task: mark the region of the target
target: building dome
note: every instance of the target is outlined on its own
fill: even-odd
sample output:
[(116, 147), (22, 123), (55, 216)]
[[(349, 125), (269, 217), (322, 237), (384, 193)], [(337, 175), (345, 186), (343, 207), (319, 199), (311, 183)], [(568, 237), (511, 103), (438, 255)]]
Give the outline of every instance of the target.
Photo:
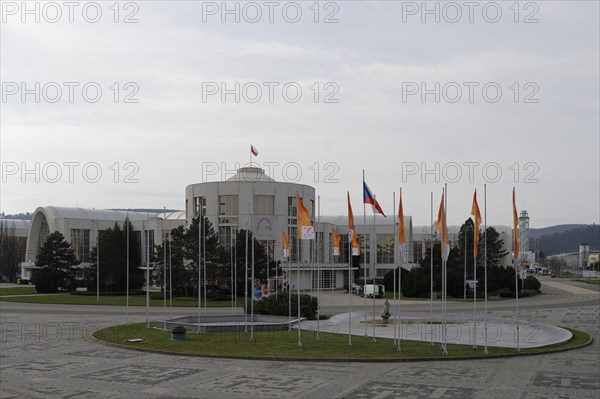
[(274, 182), (276, 181), (267, 175), (266, 176), (264, 169), (256, 167), (244, 167), (238, 169), (236, 174), (230, 178), (225, 181), (240, 182), (257, 182), (261, 181), (266, 182)]

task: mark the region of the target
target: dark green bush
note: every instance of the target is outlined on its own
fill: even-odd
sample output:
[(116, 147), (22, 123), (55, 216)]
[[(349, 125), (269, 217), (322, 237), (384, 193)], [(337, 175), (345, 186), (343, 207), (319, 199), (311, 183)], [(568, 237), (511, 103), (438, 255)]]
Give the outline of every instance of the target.
[[(274, 315), (287, 316), (289, 312), (288, 299), (288, 295), (280, 295), (276, 298), (272, 295), (259, 301), (254, 301), (254, 314)], [(300, 294), (300, 308), (301, 316), (311, 320), (316, 318), (318, 299), (307, 294)], [(297, 303), (297, 294), (291, 294), (291, 301), (292, 317), (297, 316), (298, 312)], [(251, 304), (248, 304), (247, 313), (249, 314), (251, 310), (250, 308)]]
[(523, 289), (526, 290), (531, 290), (536, 292), (536, 293), (540, 291), (541, 285), (541, 284), (537, 278), (533, 276), (529, 276), (527, 277), (526, 277), (523, 283)]
[(37, 269), (33, 271), (31, 281), (35, 285), (37, 293), (55, 293), (61, 291), (70, 291), (75, 289), (76, 285), (75, 281), (70, 275), (70, 274), (62, 270), (48, 267), (42, 267), (44, 268)]
[(504, 298), (514, 298), (516, 297), (515, 292), (511, 290), (508, 288), (502, 288), (498, 290), (497, 289), (496, 294), (499, 295)]

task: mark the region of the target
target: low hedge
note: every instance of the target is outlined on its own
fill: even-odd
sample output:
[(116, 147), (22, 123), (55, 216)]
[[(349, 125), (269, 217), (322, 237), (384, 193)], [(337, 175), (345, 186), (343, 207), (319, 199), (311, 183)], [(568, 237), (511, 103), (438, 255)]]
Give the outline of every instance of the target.
[[(273, 295), (254, 302), (254, 314), (287, 316), (289, 312), (288, 295), (283, 294), (276, 297)], [(307, 294), (300, 294), (300, 309), (301, 317), (304, 317), (310, 320), (316, 319), (316, 316), (318, 304), (318, 299)], [(291, 308), (292, 316), (297, 316), (298, 312), (297, 301), (297, 294), (291, 294)], [(251, 303), (248, 304), (247, 312), (250, 313), (250, 309)]]

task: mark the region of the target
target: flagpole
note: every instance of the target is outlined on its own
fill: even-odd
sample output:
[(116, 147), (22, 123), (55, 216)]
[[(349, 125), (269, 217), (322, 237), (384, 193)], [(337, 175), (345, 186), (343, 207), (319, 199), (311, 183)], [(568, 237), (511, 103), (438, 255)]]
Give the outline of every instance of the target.
[(352, 241), (354, 237), (350, 238), (351, 232), (349, 228), (348, 239), (348, 299), (349, 319), (348, 323), (349, 327), (348, 338), (348, 346), (352, 346), (352, 341), (351, 336), (352, 326), (351, 322), (352, 314), (352, 276), (351, 278), (352, 272), (351, 266), (352, 264)]
[(515, 189), (513, 186), (513, 236), (514, 234), (513, 243), (513, 250), (516, 255), (517, 256), (513, 256), (515, 265), (515, 282), (516, 306), (515, 310), (516, 322), (516, 351), (520, 353), (520, 345), (519, 316), (519, 296), (518, 271), (520, 264), (519, 260), (521, 255), (518, 238), (518, 216), (516, 208), (515, 197)]
[[(254, 342), (254, 313), (255, 291), (255, 238), (253, 233), (251, 243), (252, 241), (251, 262), (251, 319), (250, 342)], [(253, 223), (252, 226), (253, 229)]]
[(206, 257), (206, 224), (205, 222), (206, 220), (203, 216), (202, 221), (202, 229), (203, 233), (202, 236), (203, 244), (202, 248), (203, 252), (203, 286), (204, 306), (204, 315), (207, 316), (207, 280)]
[[(446, 346), (447, 337), (448, 333), (446, 323), (446, 314), (448, 302), (448, 255), (449, 255), (446, 251), (450, 250), (449, 246), (448, 248), (443, 248), (445, 249), (443, 266), (444, 270), (443, 305), (444, 310), (443, 327), (443, 333), (444, 347), (443, 351), (444, 355), (448, 355), (448, 350)], [(446, 217), (448, 213), (448, 183), (444, 183), (444, 213), (442, 217), (444, 218), (444, 247), (446, 246), (446, 242), (448, 239), (448, 221)]]
[[(284, 261), (286, 261), (288, 267), (286, 269), (287, 271), (286, 280), (288, 295), (288, 312), (289, 317), (288, 324), (288, 333), (292, 332), (291, 331), (291, 288), (289, 282), (290, 284), (291, 276), (291, 271), (289, 267), (289, 257), (291, 253), (291, 249), (289, 247), (289, 242), (285, 244), (288, 246), (287, 252), (288, 251), (287, 257), (284, 257)], [(287, 234), (286, 237), (287, 239)]]
[[(317, 241), (317, 234), (315, 230), (315, 238), (313, 246), (312, 244), (313, 249), (312, 253), (313, 263), (313, 268), (316, 263), (317, 279), (317, 297), (318, 301), (317, 308), (317, 325), (316, 342), (320, 342), (320, 335), (319, 337), (320, 329), (320, 310), (322, 302), (321, 289), (321, 270), (319, 265), (317, 261), (316, 253)], [(318, 196), (317, 205), (318, 211), (320, 211), (320, 196)]]
[(149, 328), (149, 303), (150, 299), (149, 290), (149, 264), (150, 266), (149, 259), (149, 234), (150, 230), (149, 219), (149, 214), (147, 211), (147, 226), (148, 230), (146, 230), (146, 258), (147, 256), (146, 263), (146, 327)]
[[(404, 249), (405, 243), (403, 242), (400, 247), (400, 253), (399, 251), (400, 256), (399, 260), (398, 277), (398, 294), (397, 313), (398, 335), (397, 349), (399, 353), (401, 350), (401, 338), (402, 326), (400, 316), (401, 298), (402, 294), (401, 285), (401, 281), (402, 263), (404, 259)], [(399, 191), (400, 198), (399, 200), (401, 203), (402, 199), (402, 189), (400, 186)], [(402, 226), (404, 226), (403, 211), (402, 207)], [(400, 234), (399, 230), (397, 234)], [(402, 233), (404, 234), (404, 229)]]
[(445, 188), (443, 188), (442, 206), (444, 207), (442, 216), (442, 232), (440, 233), (441, 255), (441, 262), (442, 260), (441, 269), (442, 278), (441, 281), (441, 312), (442, 316), (441, 335), (441, 343), (440, 347), (443, 353), (444, 352), (445, 334), (445, 276), (445, 234), (443, 230), (443, 223), (445, 211)]
[(297, 324), (298, 340), (297, 346), (298, 348), (302, 347), (301, 336), (300, 320), (301, 316), (300, 305), (300, 269), (299, 265), (302, 258), (301, 247), (301, 241), (299, 236), (297, 237), (298, 247), (298, 251), (297, 274), (297, 302), (298, 322)]
[[(247, 316), (248, 316), (247, 312), (248, 306), (248, 222), (246, 221), (245, 244), (245, 264), (244, 287), (244, 305), (245, 327), (244, 332), (247, 333), (248, 331), (248, 320)], [(249, 203), (248, 205), (248, 212), (249, 210)]]
[[(375, 328), (376, 328), (375, 324), (376, 310), (376, 303), (375, 296), (376, 298), (375, 290), (377, 287), (377, 293), (380, 291), (376, 285), (376, 279), (375, 281), (376, 274), (375, 272), (373, 277), (372, 281), (373, 285), (373, 293), (372, 297), (373, 301), (372, 300), (373, 306), (373, 339), (372, 337), (373, 342), (376, 342)], [(375, 229), (375, 222), (376, 214), (375, 209), (376, 208), (372, 207), (373, 213), (373, 226), (372, 230), (374, 233)], [(374, 195), (375, 204), (376, 202), (376, 196)], [(372, 254), (370, 260), (369, 264), (371, 264)], [(376, 272), (374, 267), (372, 271)]]
[(238, 231), (239, 225), (238, 225), (235, 230), (235, 234), (234, 255), (234, 306), (237, 307), (237, 296), (238, 292), (237, 275), (238, 270), (237, 269), (237, 249), (238, 235)]
[(127, 234), (126, 241), (127, 246), (126, 267), (126, 321), (127, 326), (129, 323), (129, 266), (130, 262), (129, 255), (129, 228), (130, 224), (128, 215), (128, 211), (127, 214), (126, 219), (127, 223), (126, 234)]
[[(367, 262), (366, 241), (370, 234), (365, 234), (363, 240), (364, 262), (364, 284), (363, 288), (364, 304), (364, 322), (365, 328), (364, 337), (368, 339), (367, 312), (367, 296), (366, 292), (367, 278)], [(365, 172), (363, 168), (362, 173), (363, 171), (363, 225), (366, 232), (368, 232), (366, 221), (366, 204), (364, 199)]]
[(431, 217), (430, 224), (430, 259), (430, 331), (430, 336), (431, 346), (433, 346), (433, 286), (434, 288), (433, 279), (433, 255), (434, 239), (433, 206), (433, 190), (430, 194), (430, 219)]
[(166, 221), (166, 208), (164, 205), (163, 212), (163, 251), (163, 312), (164, 316), (163, 325), (163, 329), (167, 329), (166, 328), (167, 309), (166, 305), (167, 301), (166, 300), (167, 296), (166, 295), (166, 231), (165, 227)]
[(487, 193), (486, 184), (484, 184), (484, 352), (487, 356), (488, 352), (488, 348), (487, 344), (488, 340), (487, 333), (487, 279)]
[(464, 268), (463, 289), (464, 299), (466, 302), (467, 286), (467, 282), (466, 284), (467, 276), (467, 231), (465, 228), (464, 235)]
[(202, 201), (200, 198), (200, 202), (198, 205), (198, 334), (200, 334), (200, 312), (202, 308), (202, 289), (200, 284), (202, 284), (202, 278), (201, 274), (202, 270), (202, 221), (201, 223), (202, 217)]
[[(474, 262), (474, 289), (473, 300), (474, 298), (473, 307), (473, 349), (477, 349), (477, 326), (476, 313), (477, 287), (478, 283), (477, 278), (477, 256), (475, 256), (475, 247), (473, 254)], [(479, 237), (479, 229), (477, 221), (474, 224), (474, 236), (476, 233)], [(474, 247), (476, 244), (474, 239), (474, 241)], [(473, 217), (476, 219), (476, 216)], [(476, 194), (476, 189), (475, 192)], [(478, 247), (477, 250), (478, 252)]]
[(315, 340), (316, 342), (320, 341), (319, 333), (320, 327), (320, 321), (319, 323), (320, 315), (320, 306), (321, 302), (320, 293), (320, 272), (318, 264), (316, 265), (316, 245), (317, 245), (316, 232), (315, 233), (315, 240), (312, 246), (311, 256), (312, 260), (313, 268), (315, 268), (315, 264), (316, 266), (316, 272), (317, 294), (316, 296), (318, 301), (316, 312), (317, 322), (317, 328)]
[(233, 226), (231, 226), (230, 229), (230, 283), (230, 288), (231, 310), (231, 314), (234, 314), (234, 301), (235, 303), (234, 294), (234, 276), (233, 255)]
[[(277, 301), (278, 295), (279, 284), (278, 273), (278, 262), (277, 264), (275, 253), (276, 255), (277, 241), (277, 235), (275, 235), (273, 249), (274, 253), (273, 260), (275, 263), (275, 297)], [(278, 232), (278, 219), (279, 218), (275, 217), (275, 231)]]
[(170, 236), (169, 243), (169, 293), (169, 299), (170, 305), (169, 303), (170, 313), (170, 317), (172, 317), (172, 304), (173, 300), (172, 279), (172, 241)]
[[(393, 210), (394, 232), (394, 236), (393, 240), (394, 244), (394, 255), (393, 286), (393, 302), (396, 307), (396, 312), (398, 315), (398, 304), (396, 301), (396, 271), (397, 249), (396, 251), (397, 245), (396, 217), (395, 213), (396, 203), (395, 190), (393, 193)], [(397, 330), (395, 325), (394, 327), (394, 331), (393, 346), (398, 350)]]

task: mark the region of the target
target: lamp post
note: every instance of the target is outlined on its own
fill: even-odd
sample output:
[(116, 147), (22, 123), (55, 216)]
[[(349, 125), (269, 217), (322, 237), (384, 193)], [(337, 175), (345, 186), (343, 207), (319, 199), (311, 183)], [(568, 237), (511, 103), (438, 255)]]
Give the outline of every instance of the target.
[(96, 296), (96, 303), (99, 304), (99, 276), (100, 254), (100, 247), (99, 232), (99, 228), (98, 223), (94, 220), (91, 221), (96, 225), (97, 250), (96, 263), (96, 289), (97, 287)]

